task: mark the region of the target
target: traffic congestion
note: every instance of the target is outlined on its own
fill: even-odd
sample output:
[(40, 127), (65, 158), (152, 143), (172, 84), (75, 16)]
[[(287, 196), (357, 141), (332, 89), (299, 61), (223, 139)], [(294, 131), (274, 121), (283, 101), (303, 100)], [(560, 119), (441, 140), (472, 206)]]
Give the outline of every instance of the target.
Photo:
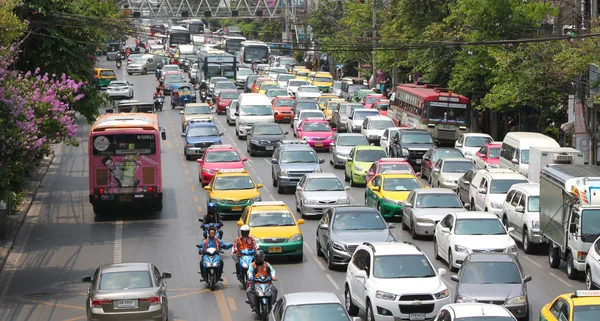
[[(330, 72), (311, 70), (289, 56), (272, 54), (269, 44), (236, 36), (185, 40), (185, 31), (197, 22), (183, 21), (180, 27), (161, 28), (165, 36), (151, 32), (143, 39), (129, 39), (126, 44), (132, 50), (115, 62), (102, 58), (97, 65), (98, 82), (114, 100), (92, 126), (82, 126), (83, 149), (71, 151), (78, 161), (57, 171), (79, 171), (89, 185), (89, 195), (78, 196), (79, 215), (95, 229), (104, 230), (103, 222), (117, 222), (113, 249), (98, 243), (97, 265), (79, 268), (91, 272), (77, 289), (88, 294), (68, 299), (89, 320), (353, 320), (470, 320), (495, 321), (559, 320), (594, 321), (600, 319), (600, 198), (595, 196), (600, 186), (598, 166), (584, 165), (581, 151), (560, 146), (554, 139), (538, 133), (511, 132), (500, 142), (485, 133), (471, 132), (467, 118), (468, 98), (425, 83), (401, 84), (391, 90), (371, 88), (357, 78), (334, 79)], [(62, 320), (77, 320), (77, 311), (63, 313)], [(52, 181), (57, 191), (67, 187), (68, 182)]]

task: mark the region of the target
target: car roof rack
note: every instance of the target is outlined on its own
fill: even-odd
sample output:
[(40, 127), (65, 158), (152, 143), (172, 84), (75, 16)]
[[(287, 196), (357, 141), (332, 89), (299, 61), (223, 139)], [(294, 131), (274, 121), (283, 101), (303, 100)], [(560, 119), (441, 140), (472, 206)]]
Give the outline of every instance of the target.
[(375, 253), (376, 251), (375, 247), (369, 242), (364, 242), (363, 245), (370, 247), (373, 252)]

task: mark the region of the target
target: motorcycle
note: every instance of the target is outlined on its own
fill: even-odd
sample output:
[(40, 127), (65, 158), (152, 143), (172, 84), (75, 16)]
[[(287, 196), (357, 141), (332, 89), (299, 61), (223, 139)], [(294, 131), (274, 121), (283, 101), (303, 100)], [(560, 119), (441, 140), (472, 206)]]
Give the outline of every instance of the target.
[[(220, 272), (220, 258), (219, 251), (215, 248), (209, 248), (205, 250), (202, 256), (201, 264), (203, 265), (205, 273), (202, 277), (203, 277), (206, 284), (207, 284), (211, 291), (214, 291), (215, 286), (221, 277)], [(197, 248), (202, 249), (202, 245), (196, 245)]]
[(122, 66), (122, 62), (121, 61), (117, 61), (116, 64), (117, 69), (120, 69)]
[(251, 249), (245, 249), (240, 252), (241, 255), (237, 264), (239, 264), (239, 274), (236, 273), (238, 279), (243, 286), (245, 291), (248, 285), (247, 281), (247, 273), (250, 266), (254, 260), (254, 255), (255, 251)]
[(262, 277), (254, 279), (255, 285), (254, 283), (255, 288), (257, 301), (255, 304), (255, 313), (260, 317), (262, 321), (268, 321), (268, 315), (271, 309), (272, 285), (271, 286), (272, 277)]
[(159, 96), (154, 100), (155, 109), (158, 110), (162, 111), (163, 109), (165, 98), (164, 96)]

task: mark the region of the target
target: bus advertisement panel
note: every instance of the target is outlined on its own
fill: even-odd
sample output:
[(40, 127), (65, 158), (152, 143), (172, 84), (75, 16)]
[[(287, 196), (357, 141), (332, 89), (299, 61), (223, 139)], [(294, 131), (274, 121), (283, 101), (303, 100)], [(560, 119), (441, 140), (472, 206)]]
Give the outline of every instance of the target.
[(413, 84), (402, 84), (396, 87), (395, 97), (388, 114), (397, 126), (429, 130), (436, 141), (445, 142), (453, 142), (459, 138), (460, 134), (469, 132), (470, 101), (466, 97), (453, 93), (447, 89), (439, 88), (439, 86), (417, 82)]
[(109, 209), (127, 205), (141, 205), (155, 211), (160, 211), (163, 205), (162, 198), (163, 194), (160, 139), (166, 140), (166, 132), (158, 126), (158, 117), (154, 114), (137, 114), (108, 114), (99, 116), (89, 134), (89, 199), (94, 209), (94, 214), (100, 214)]

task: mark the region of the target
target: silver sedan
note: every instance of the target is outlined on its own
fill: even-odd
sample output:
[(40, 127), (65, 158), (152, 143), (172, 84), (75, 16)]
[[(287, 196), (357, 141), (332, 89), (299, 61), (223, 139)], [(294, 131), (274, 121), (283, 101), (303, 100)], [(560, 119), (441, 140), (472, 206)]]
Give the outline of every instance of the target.
[(168, 317), (168, 301), (166, 292), (167, 288), (166, 280), (171, 278), (171, 274), (167, 272), (161, 274), (155, 265), (148, 263), (122, 263), (120, 264), (110, 264), (102, 265), (95, 271), (94, 276), (87, 276), (83, 278), (83, 283), (91, 283), (88, 289), (88, 295), (86, 303), (86, 309), (88, 320), (156, 320), (166, 321)]
[(404, 202), (402, 208), (402, 229), (406, 230), (410, 229), (412, 238), (415, 239), (422, 235), (429, 236), (433, 236), (435, 225), (448, 214), (451, 213), (466, 211), (456, 193), (449, 189), (443, 188), (420, 188), (412, 191)]
[(429, 182), (432, 187), (439, 187), (451, 189), (456, 191), (458, 187), (458, 180), (469, 170), (473, 168), (474, 164), (470, 159), (462, 157), (448, 157), (450, 158), (439, 159), (434, 166), (430, 176)]
[(341, 167), (345, 165), (346, 160), (347, 160), (352, 149), (356, 146), (369, 145), (369, 143), (363, 135), (359, 133), (336, 133), (334, 136), (334, 140), (329, 152), (330, 156), (330, 163), (335, 167)]
[(324, 210), (331, 207), (350, 206), (349, 197), (347, 193), (348, 186), (344, 186), (343, 182), (333, 173), (308, 173), (298, 183), (295, 194), (296, 204), (296, 210), (304, 216), (315, 215), (322, 215)]

